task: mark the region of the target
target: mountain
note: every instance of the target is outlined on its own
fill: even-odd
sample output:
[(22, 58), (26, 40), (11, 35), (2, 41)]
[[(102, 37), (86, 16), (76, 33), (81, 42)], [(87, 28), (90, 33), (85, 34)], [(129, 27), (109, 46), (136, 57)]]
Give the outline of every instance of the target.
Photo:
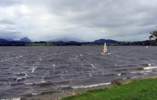
[(102, 39), (96, 40), (92, 42), (84, 42), (70, 41), (54, 41), (56, 42), (52, 41), (51, 42), (45, 41), (31, 42), (31, 41), (28, 37), (24, 37), (18, 40), (12, 40), (8, 39), (10, 40), (6, 39), (0, 39), (0, 46), (21, 46), (36, 45), (41, 45), (45, 46), (49, 45), (49, 46), (53, 45), (60, 46), (68, 46), (72, 45), (76, 46), (87, 45), (101, 45), (105, 43), (107, 43), (109, 45), (116, 45), (120, 42), (114, 40), (108, 39)]
[(0, 38), (0, 42), (4, 42), (15, 41), (12, 39), (6, 38), (8, 39), (4, 38)]
[(1, 44), (3, 42), (31, 42), (31, 40), (29, 38), (25, 37), (22, 38), (18, 40), (11, 39), (7, 39), (1, 38), (0, 39)]
[(118, 46), (118, 45), (122, 46), (137, 45), (141, 46), (148, 45), (155, 45), (156, 47), (157, 43), (156, 41), (144, 40), (146, 41), (136, 41), (132, 42), (128, 41), (129, 42), (125, 41), (119, 41), (108, 39), (99, 39), (92, 42), (85, 42), (69, 41), (64, 42), (66, 41), (43, 41), (31, 42), (31, 40), (29, 38), (25, 37), (22, 38), (18, 40), (6, 39), (0, 38), (0, 46), (74, 46), (89, 45), (103, 45), (105, 43), (108, 45), (114, 46)]
[(118, 44), (119, 42), (115, 40), (107, 39), (99, 39), (97, 40), (96, 40), (92, 43), (97, 44), (105, 44), (103, 43), (112, 44)]
[(5, 39), (1, 39), (0, 37), (0, 41), (1, 43), (3, 42), (7, 42), (9, 41)]
[(23, 38), (22, 38), (19, 40), (8, 39), (0, 38), (0, 46), (27, 46), (30, 42), (31, 44), (31, 40), (29, 38), (25, 37)]
[(31, 41), (28, 37), (24, 37), (22, 38), (18, 41), (25, 42), (31, 42)]

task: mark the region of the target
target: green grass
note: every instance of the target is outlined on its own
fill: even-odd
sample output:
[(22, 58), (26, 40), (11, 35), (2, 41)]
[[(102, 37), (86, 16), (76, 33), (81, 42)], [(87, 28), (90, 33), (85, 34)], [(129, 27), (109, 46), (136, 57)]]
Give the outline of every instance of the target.
[(101, 89), (97, 90), (88, 91), (85, 93), (80, 94), (75, 96), (66, 97), (61, 100), (157, 100), (157, 79), (145, 79), (143, 80), (136, 80), (130, 83), (118, 86), (115, 86), (115, 85), (111, 87), (105, 89)]

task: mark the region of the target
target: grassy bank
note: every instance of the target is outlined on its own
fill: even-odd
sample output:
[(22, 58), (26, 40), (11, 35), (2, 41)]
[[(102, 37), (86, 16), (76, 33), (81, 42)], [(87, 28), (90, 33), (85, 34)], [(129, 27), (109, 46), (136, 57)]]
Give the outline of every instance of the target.
[(101, 89), (89, 91), (85, 93), (81, 94), (77, 94), (76, 96), (72, 96), (63, 98), (62, 100), (157, 100), (157, 79), (145, 79), (143, 80), (136, 80), (127, 84), (121, 85), (117, 86), (119, 85), (114, 85), (105, 89)]

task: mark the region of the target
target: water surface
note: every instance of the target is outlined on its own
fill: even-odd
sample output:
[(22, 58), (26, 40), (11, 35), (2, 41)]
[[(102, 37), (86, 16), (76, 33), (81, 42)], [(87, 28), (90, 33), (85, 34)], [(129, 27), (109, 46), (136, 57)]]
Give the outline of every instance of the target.
[(87, 85), (101, 83), (110, 82), (116, 79), (123, 79), (137, 77), (141, 77), (153, 75), (157, 75), (156, 69), (144, 71), (139, 71), (138, 69), (145, 67), (151, 64), (151, 66), (157, 66), (157, 47), (151, 47), (147, 48), (143, 46), (117, 46), (109, 47), (109, 51), (111, 54), (105, 56), (101, 55), (102, 47), (100, 46), (54, 46), (52, 47), (0, 47), (0, 97), (18, 96), (32, 93), (36, 94), (42, 92), (50, 90), (57, 90), (61, 87), (72, 86)]

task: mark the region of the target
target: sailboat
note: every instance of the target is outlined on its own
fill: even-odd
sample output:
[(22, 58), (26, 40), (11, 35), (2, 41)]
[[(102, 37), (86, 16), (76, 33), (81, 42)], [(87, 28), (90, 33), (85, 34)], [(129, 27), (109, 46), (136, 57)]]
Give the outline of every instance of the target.
[(104, 42), (104, 46), (101, 54), (104, 55), (106, 55), (108, 52), (107, 44), (105, 43)]

